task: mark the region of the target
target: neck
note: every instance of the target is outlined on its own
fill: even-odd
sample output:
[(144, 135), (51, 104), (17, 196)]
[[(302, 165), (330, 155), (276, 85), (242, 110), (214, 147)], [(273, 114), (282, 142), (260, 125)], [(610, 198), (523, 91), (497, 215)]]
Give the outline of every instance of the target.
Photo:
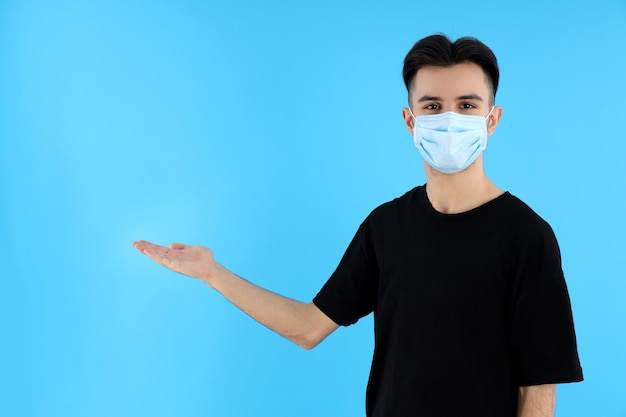
[(455, 174), (443, 174), (433, 169), (426, 163), (427, 188), (426, 189), (429, 201), (435, 210), (441, 213), (448, 214), (456, 214), (465, 212), (480, 206), (492, 200), (502, 194), (502, 191), (489, 180), (484, 173), (482, 165), (482, 156), (469, 167), (463, 171)]

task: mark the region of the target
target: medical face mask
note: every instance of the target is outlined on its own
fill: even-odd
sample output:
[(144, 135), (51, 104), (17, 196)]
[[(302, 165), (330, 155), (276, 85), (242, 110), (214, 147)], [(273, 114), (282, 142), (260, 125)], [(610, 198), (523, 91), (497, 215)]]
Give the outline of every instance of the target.
[(486, 147), (487, 143), (487, 128), (486, 121), (494, 110), (493, 106), (489, 113), (486, 117), (460, 114), (453, 112), (429, 115), (423, 115), (416, 118), (412, 113), (414, 120), (414, 142), (422, 156), (428, 164), (438, 171), (449, 174), (460, 172), (472, 164)]

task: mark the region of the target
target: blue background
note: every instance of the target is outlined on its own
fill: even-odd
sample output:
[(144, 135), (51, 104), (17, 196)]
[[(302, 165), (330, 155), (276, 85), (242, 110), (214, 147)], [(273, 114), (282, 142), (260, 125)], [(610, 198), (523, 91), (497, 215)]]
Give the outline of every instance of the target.
[(504, 107), (504, 116), (484, 155), (487, 173), (495, 183), (526, 201), (553, 226), (561, 246), (586, 382), (559, 386), (557, 416), (626, 416), (626, 285), (624, 280), (626, 189), (626, 1), (560, 1), (336, 2), (64, 1), (0, 0), (0, 188), (1, 324), (0, 415), (22, 416), (363, 416), (365, 391), (373, 344), (371, 316), (334, 334), (313, 351), (306, 352), (252, 321), (205, 285), (160, 268), (131, 248), (136, 239), (208, 245), (221, 263), (258, 284), (296, 299), (309, 301), (332, 272), (361, 221), (376, 206), (425, 181), (422, 162), (400, 117), (407, 98), (401, 79), (402, 59), (415, 41), (434, 32), (477, 36), (498, 55), (502, 77), (496, 103)]

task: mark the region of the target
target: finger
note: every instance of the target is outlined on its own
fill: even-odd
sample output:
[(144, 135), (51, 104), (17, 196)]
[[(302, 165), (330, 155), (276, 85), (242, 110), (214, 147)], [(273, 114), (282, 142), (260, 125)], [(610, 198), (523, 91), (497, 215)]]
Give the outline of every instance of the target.
[(179, 243), (172, 243), (170, 246), (171, 249), (174, 249), (179, 250), (184, 249), (189, 247), (191, 247), (185, 244)]
[(143, 248), (142, 252), (148, 255), (158, 255), (162, 256), (165, 255), (170, 252), (171, 248), (154, 244), (148, 244), (143, 247)]
[(144, 241), (138, 241), (133, 243), (133, 246), (138, 250), (158, 264), (177, 272), (178, 272), (178, 265), (180, 264), (180, 260), (175, 259), (170, 255), (177, 255), (170, 248), (154, 244)]
[(153, 245), (155, 245), (153, 243), (143, 240), (138, 240), (140, 241), (136, 241), (132, 244), (134, 248), (141, 251), (148, 246)]
[(144, 254), (152, 258), (158, 254), (167, 254), (170, 250), (170, 248), (154, 244), (147, 242), (142, 242), (135, 245), (135, 248)]
[(157, 245), (150, 245), (143, 249), (142, 253), (144, 254), (157, 263), (164, 266), (170, 268), (172, 264), (172, 260), (170, 254), (171, 249), (169, 248)]

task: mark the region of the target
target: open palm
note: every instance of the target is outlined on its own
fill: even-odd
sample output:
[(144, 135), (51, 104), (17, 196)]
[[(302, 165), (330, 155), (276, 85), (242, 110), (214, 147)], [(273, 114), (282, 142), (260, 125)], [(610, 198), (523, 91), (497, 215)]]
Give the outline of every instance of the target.
[(141, 252), (159, 264), (168, 268), (173, 271), (208, 282), (215, 263), (212, 251), (208, 248), (201, 246), (190, 246), (183, 244), (176, 243), (172, 244), (168, 247), (158, 245), (142, 240), (133, 243), (133, 247)]

